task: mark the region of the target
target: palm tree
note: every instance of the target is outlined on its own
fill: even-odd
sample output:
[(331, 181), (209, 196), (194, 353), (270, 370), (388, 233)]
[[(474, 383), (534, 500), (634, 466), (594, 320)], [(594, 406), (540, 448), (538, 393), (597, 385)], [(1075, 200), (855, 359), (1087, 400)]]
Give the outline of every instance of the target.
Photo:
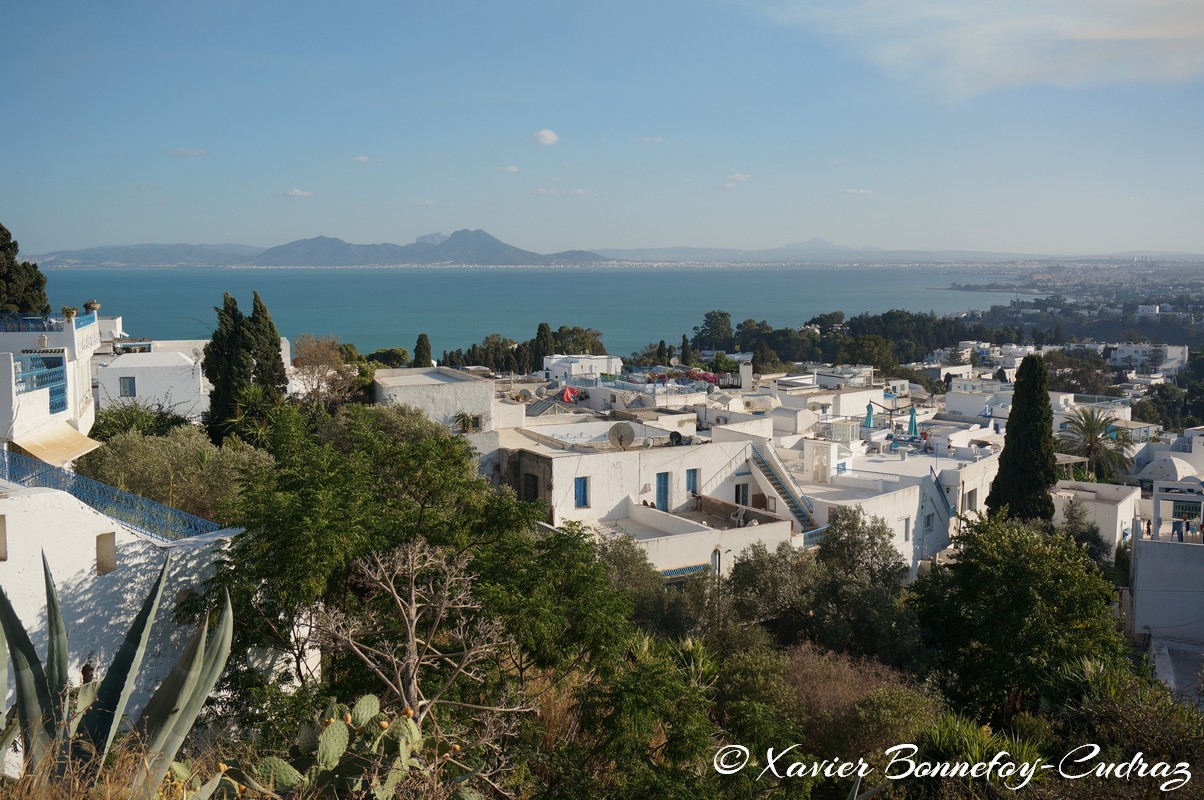
[(1088, 468), (1099, 480), (1108, 481), (1127, 473), (1131, 465), (1131, 459), (1127, 453), (1128, 435), (1123, 431), (1110, 431), (1111, 426), (1117, 419), (1113, 414), (1094, 408), (1078, 408), (1067, 417), (1065, 427), (1057, 437), (1058, 448), (1061, 452), (1086, 458)]

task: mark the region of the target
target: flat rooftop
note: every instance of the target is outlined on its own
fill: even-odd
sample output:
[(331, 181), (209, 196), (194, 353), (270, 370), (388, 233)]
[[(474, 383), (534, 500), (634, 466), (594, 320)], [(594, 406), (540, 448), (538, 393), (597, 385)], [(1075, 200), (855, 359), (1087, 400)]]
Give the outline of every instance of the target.
[(418, 368), (378, 370), (375, 374), (374, 381), (384, 387), (391, 388), (411, 386), (427, 386), (485, 380), (469, 373), (436, 367), (437, 368)]

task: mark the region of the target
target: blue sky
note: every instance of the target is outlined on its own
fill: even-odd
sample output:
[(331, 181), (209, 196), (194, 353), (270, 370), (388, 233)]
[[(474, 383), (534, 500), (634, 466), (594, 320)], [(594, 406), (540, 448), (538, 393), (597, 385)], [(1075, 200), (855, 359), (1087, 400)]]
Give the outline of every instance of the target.
[(616, 0), (605, 3), (540, 2), (199, 2), (42, 2), (9, 4), (0, 73), (7, 120), (0, 138), (0, 218), (28, 252), (141, 242), (237, 242), (265, 246), (321, 234), (358, 242), (408, 242), (425, 233), (479, 227), (518, 247), (544, 252), (573, 248), (675, 246), (768, 248), (817, 236), (854, 246), (1090, 253), (1143, 249), (1204, 251), (1204, 7), (1195, 0)]

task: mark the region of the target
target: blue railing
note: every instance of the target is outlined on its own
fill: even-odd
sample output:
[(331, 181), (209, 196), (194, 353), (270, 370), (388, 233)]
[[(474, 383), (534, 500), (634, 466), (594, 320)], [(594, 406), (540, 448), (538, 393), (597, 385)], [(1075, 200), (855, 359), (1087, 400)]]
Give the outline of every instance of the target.
[(10, 333), (21, 332), (58, 332), (64, 330), (65, 322), (61, 315), (44, 315), (5, 313), (0, 315), (0, 332)]
[(65, 412), (68, 407), (66, 386), (65, 382), (52, 385), (50, 388), (49, 405), (49, 409), (51, 414)]
[(930, 466), (930, 477), (935, 487), (936, 493), (941, 499), (948, 515), (951, 520), (956, 516), (955, 510), (945, 493), (944, 488), (940, 482), (937, 474), (934, 469)]
[(97, 312), (91, 312), (85, 314), (79, 315), (75, 317), (75, 328), (78, 329), (85, 327), (98, 321), (98, 316)]
[(0, 478), (20, 486), (50, 488), (66, 492), (101, 513), (137, 532), (164, 541), (173, 541), (219, 530), (221, 525), (45, 463), (10, 451), (0, 450)]
[(803, 533), (803, 543), (804, 549), (808, 549), (819, 546), (822, 542), (829, 526), (826, 525)]
[(62, 357), (44, 357), (37, 355), (28, 354), (14, 356), (16, 392), (21, 394), (59, 385), (63, 387), (65, 393), (65, 370)]

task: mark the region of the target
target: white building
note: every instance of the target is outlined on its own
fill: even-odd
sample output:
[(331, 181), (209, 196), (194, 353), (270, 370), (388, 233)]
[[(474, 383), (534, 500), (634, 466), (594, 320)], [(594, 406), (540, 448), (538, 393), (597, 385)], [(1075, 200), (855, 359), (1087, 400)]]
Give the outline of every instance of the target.
[(1185, 345), (1173, 345), (1146, 343), (1122, 343), (1114, 346), (1108, 362), (1115, 367), (1137, 368), (1145, 372), (1160, 372), (1167, 375), (1173, 375), (1187, 366), (1189, 355), (1189, 348)]
[(615, 376), (622, 372), (622, 359), (616, 356), (604, 355), (575, 355), (556, 354), (543, 357), (543, 368), (545, 379), (567, 382), (570, 378), (587, 377), (600, 379), (604, 376)]
[[(54, 578), (68, 634), (68, 668), (73, 684), (80, 684), (82, 666), (90, 664), (99, 678), (106, 672), (167, 557), (171, 559), (159, 609), (126, 713), (135, 717), (177, 660), (194, 630), (173, 620), (174, 606), (212, 575), (217, 554), (238, 530), (214, 530), (219, 526), (105, 486), (110, 497), (121, 495), (125, 523), (99, 513), (69, 493), (28, 484), (53, 482), (52, 477), (70, 474), (12, 453), (2, 453), (0, 463), (0, 583), (39, 652), (46, 652), (45, 614), (46, 599), (42, 560), (44, 554)], [(8, 685), (0, 685), (0, 700), (12, 708), (13, 677), (10, 669)], [(6, 767), (10, 775), (20, 769), (20, 756), (9, 752)], [(73, 490), (84, 494), (79, 484), (87, 479), (71, 478)]]
[(56, 466), (68, 463), (100, 445), (86, 437), (94, 421), (96, 409), (93, 397), (90, 370), (90, 359), (100, 344), (100, 330), (95, 312), (68, 318), (58, 315), (9, 315), (0, 317), (0, 430), (8, 448), (22, 451)]
[(100, 409), (132, 402), (161, 407), (196, 422), (209, 408), (209, 385), (203, 378), (201, 361), (177, 351), (153, 351), (144, 353), (126, 353), (98, 366), (96, 396)]
[(406, 405), (422, 411), (427, 418), (439, 424), (465, 431), (491, 431), (497, 428), (522, 426), (525, 414), (525, 406), (507, 399), (496, 397), (494, 380), (475, 376), (467, 372), (443, 367), (378, 369), (371, 388), (374, 403), (389, 405)]

